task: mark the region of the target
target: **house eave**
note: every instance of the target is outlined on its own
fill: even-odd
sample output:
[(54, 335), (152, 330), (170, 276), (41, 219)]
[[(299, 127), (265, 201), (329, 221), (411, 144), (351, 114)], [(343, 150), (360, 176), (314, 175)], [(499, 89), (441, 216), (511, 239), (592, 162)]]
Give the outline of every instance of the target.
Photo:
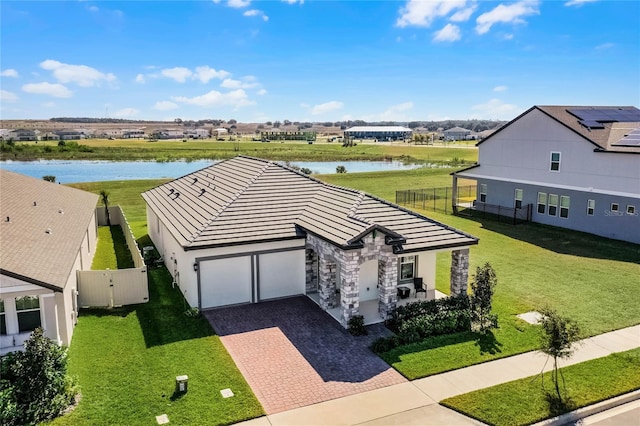
[(0, 268), (0, 274), (5, 276), (23, 281), (32, 284), (52, 290), (56, 292), (62, 292), (63, 288), (50, 283), (44, 282), (30, 277)]

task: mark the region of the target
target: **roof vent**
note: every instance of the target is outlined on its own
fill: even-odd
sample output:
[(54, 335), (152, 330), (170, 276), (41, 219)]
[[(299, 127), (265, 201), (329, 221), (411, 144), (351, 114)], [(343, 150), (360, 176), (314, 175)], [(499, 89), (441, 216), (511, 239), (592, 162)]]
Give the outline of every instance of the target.
[(51, 235), (52, 233), (52, 232), (51, 228), (47, 228), (45, 231), (45, 233)]
[(200, 196), (204, 195), (206, 191), (206, 189), (204, 188), (202, 188), (200, 194)]
[(9, 223), (10, 221), (10, 217), (8, 216), (7, 215), (5, 222)]
[(173, 194), (175, 191), (175, 189), (171, 188), (169, 190), (169, 194)]
[(174, 195), (174, 199), (177, 199), (180, 195), (180, 193), (179, 192), (175, 192)]
[(37, 202), (35, 200), (33, 203), (33, 206), (37, 206)]
[(192, 185), (198, 182), (198, 178), (196, 177), (194, 177), (193, 180)]
[(63, 209), (59, 209), (58, 212), (60, 214), (64, 214), (64, 213)]

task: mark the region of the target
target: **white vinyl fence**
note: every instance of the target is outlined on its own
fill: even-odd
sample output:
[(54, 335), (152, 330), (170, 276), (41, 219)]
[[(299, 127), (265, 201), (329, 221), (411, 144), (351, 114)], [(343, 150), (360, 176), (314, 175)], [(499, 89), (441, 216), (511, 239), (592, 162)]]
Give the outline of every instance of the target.
[[(111, 307), (131, 304), (146, 303), (149, 299), (147, 273), (147, 269), (132, 232), (124, 214), (119, 206), (110, 206), (109, 211), (112, 225), (120, 225), (133, 259), (135, 267), (127, 269), (93, 271), (95, 270), (78, 271), (78, 298), (80, 307)], [(96, 207), (98, 226), (107, 226), (105, 207)]]

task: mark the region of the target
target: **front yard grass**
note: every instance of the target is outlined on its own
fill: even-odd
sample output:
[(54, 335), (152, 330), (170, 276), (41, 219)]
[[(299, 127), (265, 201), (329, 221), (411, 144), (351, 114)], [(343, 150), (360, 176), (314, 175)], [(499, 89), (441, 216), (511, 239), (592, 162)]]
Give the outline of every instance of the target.
[[(640, 388), (640, 348), (629, 351), (614, 354), (561, 369), (565, 379), (567, 396), (565, 409), (558, 410), (551, 407), (542, 386), (541, 376), (529, 377), (446, 399), (441, 404), (491, 425), (526, 425), (627, 393)], [(547, 391), (554, 395), (550, 372), (544, 374), (544, 381)]]
[[(150, 299), (149, 303), (108, 310), (82, 310), (69, 352), (69, 373), (79, 379), (82, 399), (74, 411), (53, 421), (53, 425), (155, 425), (155, 416), (167, 414), (172, 424), (229, 424), (263, 415), (262, 408), (220, 341), (204, 317), (191, 318), (184, 315), (186, 306), (179, 290), (171, 287), (171, 278), (165, 268), (149, 270)], [(189, 376), (188, 393), (174, 396), (175, 379), (179, 375)], [(225, 399), (221, 396), (220, 390), (230, 388), (236, 396)]]

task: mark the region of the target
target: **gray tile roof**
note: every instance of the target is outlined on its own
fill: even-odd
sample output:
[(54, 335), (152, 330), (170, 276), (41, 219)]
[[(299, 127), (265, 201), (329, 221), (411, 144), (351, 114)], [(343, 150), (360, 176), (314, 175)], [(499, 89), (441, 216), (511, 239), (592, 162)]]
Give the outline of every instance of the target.
[(477, 244), (476, 238), (420, 215), (356, 190), (330, 185), (273, 162), (247, 157), (237, 157), (216, 164), (159, 186), (142, 194), (149, 207), (160, 217), (180, 244), (187, 250), (209, 247), (301, 238), (308, 232), (346, 249), (359, 247), (361, 237), (376, 228), (395, 241), (405, 241), (402, 246), (405, 252)]
[(94, 214), (98, 196), (94, 194), (61, 185), (3, 170), (0, 171), (0, 274), (16, 277), (57, 290), (63, 289), (74, 266), (74, 263), (89, 224)]

